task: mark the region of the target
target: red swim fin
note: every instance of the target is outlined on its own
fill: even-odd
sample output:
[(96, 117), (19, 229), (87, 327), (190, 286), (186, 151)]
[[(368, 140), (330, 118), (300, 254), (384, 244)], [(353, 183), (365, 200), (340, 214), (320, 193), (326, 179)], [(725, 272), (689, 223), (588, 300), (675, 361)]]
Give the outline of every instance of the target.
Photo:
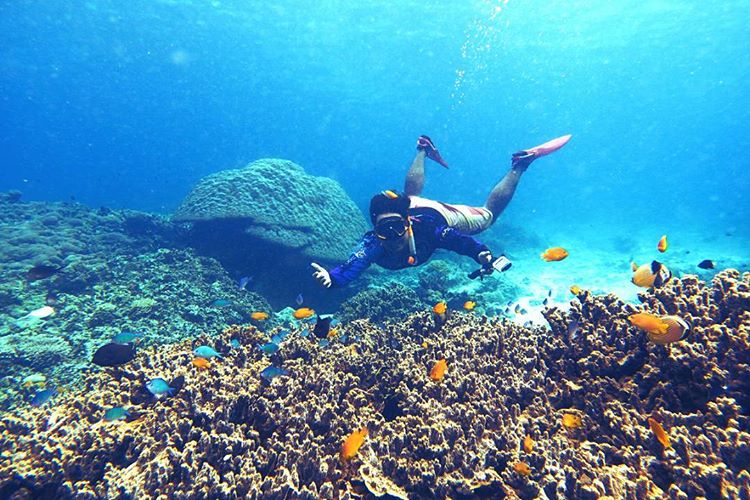
[(442, 157), (432, 141), (429, 137), (425, 135), (421, 135), (418, 139), (417, 144), (417, 149), (425, 151), (427, 158), (428, 158), (436, 162), (445, 168), (449, 168), (448, 165)]
[(529, 149), (525, 150), (528, 153), (532, 153), (535, 157), (539, 157), (547, 155), (561, 148), (571, 139), (572, 135), (568, 134), (554, 139)]
[(561, 148), (571, 139), (572, 135), (568, 134), (554, 139), (529, 149), (519, 151), (513, 154), (512, 161), (513, 168), (525, 170), (532, 161), (540, 157), (545, 156)]

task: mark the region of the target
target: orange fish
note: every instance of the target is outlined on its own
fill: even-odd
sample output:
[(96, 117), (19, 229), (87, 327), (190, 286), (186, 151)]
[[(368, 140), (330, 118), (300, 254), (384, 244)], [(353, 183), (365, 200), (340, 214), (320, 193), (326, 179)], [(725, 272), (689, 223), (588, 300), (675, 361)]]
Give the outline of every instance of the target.
[(666, 334), (669, 329), (669, 324), (660, 317), (649, 313), (638, 313), (629, 316), (628, 319), (631, 323), (633, 325), (651, 334), (662, 335)]
[(259, 311), (254, 311), (256, 312), (251, 313), (251, 319), (258, 321), (262, 321), (267, 319), (270, 315), (268, 313)]
[(446, 313), (447, 309), (447, 303), (443, 301), (441, 301), (436, 304), (433, 308), (433, 312), (436, 314), (440, 315), (444, 315)]
[(475, 307), (476, 306), (476, 302), (472, 301), (467, 301), (463, 304), (463, 308), (468, 311), (472, 311)]
[(578, 415), (570, 413), (564, 413), (563, 415), (562, 422), (563, 426), (569, 429), (574, 429), (582, 427), (582, 418)]
[(665, 449), (671, 449), (671, 444), (670, 439), (667, 433), (661, 424), (653, 418), (649, 417), (648, 420), (649, 426), (659, 442), (660, 442)]
[(429, 376), (432, 380), (436, 382), (440, 382), (444, 377), (446, 373), (447, 369), (447, 361), (443, 358), (435, 363), (430, 371)]
[(667, 325), (666, 333), (662, 334), (655, 332), (649, 332), (647, 333), (649, 340), (657, 344), (664, 345), (683, 340), (689, 335), (691, 328), (691, 323), (678, 316), (670, 315), (660, 317), (663, 323)]
[(193, 358), (192, 363), (197, 369), (204, 370), (208, 369), (210, 367), (210, 363), (207, 359), (198, 357), (198, 358)]
[(529, 465), (524, 462), (516, 462), (513, 466), (514, 471), (519, 474), (524, 476), (528, 476), (531, 474), (531, 470), (529, 466)]
[(544, 251), (540, 256), (544, 260), (548, 262), (553, 261), (560, 261), (566, 258), (569, 254), (567, 250), (561, 247), (552, 247)]
[(330, 340), (332, 340), (338, 337), (338, 329), (334, 329), (336, 328), (329, 330), (327, 337)]
[(534, 441), (531, 437), (530, 435), (526, 435), (526, 436), (523, 441), (523, 448), (526, 453), (532, 453), (534, 445)]
[(294, 318), (299, 319), (305, 319), (310, 317), (314, 315), (316, 313), (313, 309), (305, 307), (301, 307), (303, 308), (296, 309), (293, 313)]
[(664, 235), (659, 239), (657, 246), (658, 251), (662, 253), (666, 251), (668, 247), (667, 237), (668, 236)]
[(368, 434), (368, 428), (364, 427), (359, 430), (353, 432), (346, 438), (341, 447), (340, 456), (341, 461), (345, 462), (352, 459), (357, 453), (364, 442), (365, 438)]

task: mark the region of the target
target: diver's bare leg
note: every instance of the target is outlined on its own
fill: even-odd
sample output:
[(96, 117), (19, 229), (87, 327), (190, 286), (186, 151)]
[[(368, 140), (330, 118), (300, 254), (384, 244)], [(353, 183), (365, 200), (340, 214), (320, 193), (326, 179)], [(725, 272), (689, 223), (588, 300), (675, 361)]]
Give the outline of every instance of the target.
[(484, 206), (491, 211), (493, 215), (492, 223), (494, 223), (510, 202), (514, 194), (524, 170), (511, 168), (508, 172), (495, 186), (489, 195)]
[(409, 170), (406, 177), (404, 192), (407, 196), (413, 195), (414, 196), (419, 196), (423, 189), (425, 181), (424, 170), (425, 158), (426, 154), (424, 150), (418, 150)]

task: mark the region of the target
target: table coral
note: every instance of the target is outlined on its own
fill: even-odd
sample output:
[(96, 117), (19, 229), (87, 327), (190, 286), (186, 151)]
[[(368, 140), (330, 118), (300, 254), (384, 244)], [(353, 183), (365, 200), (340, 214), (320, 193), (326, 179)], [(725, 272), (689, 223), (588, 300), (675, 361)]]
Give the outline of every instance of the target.
[[(551, 307), (546, 314), (552, 329), (520, 327), (500, 319), (457, 312), (436, 330), (429, 311), (419, 312), (402, 321), (378, 327), (363, 319), (346, 323), (340, 329), (358, 341), (356, 351), (338, 341), (323, 349), (295, 331), (284, 341), (275, 361), (291, 373), (264, 383), (258, 373), (270, 363), (255, 346), (267, 336), (253, 327), (231, 327), (210, 341), (226, 358), (205, 371), (191, 368), (191, 349), (210, 340), (205, 337), (141, 351), (131, 365), (90, 374), (82, 391), (60, 395), (52, 408), (28, 408), (5, 415), (0, 425), (0, 490), (2, 494), (236, 498), (351, 498), (389, 493), (396, 497), (557, 498), (747, 498), (750, 493), (750, 441), (748, 392), (750, 313), (745, 306), (750, 276), (727, 270), (717, 275), (711, 286), (690, 277), (673, 280), (664, 288), (642, 294), (644, 311), (682, 315), (695, 326), (688, 340), (665, 346), (651, 344), (626, 319), (636, 308), (613, 297), (582, 293), (568, 313)], [(152, 377), (184, 375), (185, 385), (174, 398), (150, 402), (133, 399), (144, 382)], [(344, 464), (339, 459), (341, 444), (352, 430), (367, 427), (369, 435), (355, 458)], [(100, 420), (107, 407), (130, 404), (137, 420), (103, 425)], [(674, 447), (666, 452), (648, 427), (649, 416), (661, 422)], [(451, 368), (439, 385), (428, 379), (433, 361), (445, 357)], [(563, 426), (564, 414), (581, 416), (581, 426)], [(518, 461), (529, 465), (528, 477), (513, 470)], [(528, 434), (536, 443), (529, 454), (521, 446)], [(230, 348), (230, 339), (238, 339), (242, 347)], [(572, 320), (579, 322), (578, 330), (566, 328)]]

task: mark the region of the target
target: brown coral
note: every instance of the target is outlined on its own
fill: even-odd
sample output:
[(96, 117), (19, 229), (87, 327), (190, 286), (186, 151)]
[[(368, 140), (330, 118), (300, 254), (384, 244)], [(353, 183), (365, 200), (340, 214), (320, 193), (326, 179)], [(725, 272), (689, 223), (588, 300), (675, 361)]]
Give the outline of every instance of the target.
[[(214, 339), (196, 339), (195, 344), (209, 342), (227, 356), (207, 371), (194, 370), (190, 362), (193, 345), (188, 342), (142, 352), (130, 366), (89, 375), (84, 393), (63, 395), (51, 409), (30, 409), (2, 418), (0, 493), (29, 492), (52, 495), (204, 497), (333, 498), (388, 494), (401, 497), (494, 497), (547, 498), (746, 497), (750, 494), (750, 432), (748, 425), (750, 382), (748, 276), (725, 270), (709, 286), (689, 276), (642, 296), (645, 311), (681, 315), (695, 325), (689, 340), (665, 346), (653, 345), (625, 319), (637, 308), (613, 297), (582, 294), (568, 314), (552, 308), (546, 314), (552, 329), (518, 327), (505, 321), (457, 313), (437, 332), (427, 311), (381, 329), (361, 320), (342, 326), (343, 333), (359, 339), (356, 351), (336, 341), (324, 349), (293, 332), (279, 353), (290, 376), (264, 383), (257, 374), (269, 363), (254, 346), (265, 336), (254, 328), (233, 327)], [(104, 409), (127, 402), (149, 377), (185, 375), (185, 385), (174, 398), (134, 405), (141, 417), (131, 423), (100, 424)], [(337, 459), (342, 441), (352, 430), (366, 426), (371, 433), (355, 458), (344, 465)], [(669, 432), (674, 450), (663, 450), (647, 426), (649, 416), (658, 419)], [(428, 380), (432, 361), (450, 358), (452, 368), (440, 385)], [(564, 412), (581, 416), (582, 427), (565, 429), (561, 424)], [(522, 456), (519, 444), (527, 434), (534, 436), (535, 448)], [(519, 460), (529, 465), (528, 477), (513, 471)], [(229, 350), (232, 337), (241, 340), (242, 348)], [(571, 321), (580, 323), (577, 332), (566, 327)]]

